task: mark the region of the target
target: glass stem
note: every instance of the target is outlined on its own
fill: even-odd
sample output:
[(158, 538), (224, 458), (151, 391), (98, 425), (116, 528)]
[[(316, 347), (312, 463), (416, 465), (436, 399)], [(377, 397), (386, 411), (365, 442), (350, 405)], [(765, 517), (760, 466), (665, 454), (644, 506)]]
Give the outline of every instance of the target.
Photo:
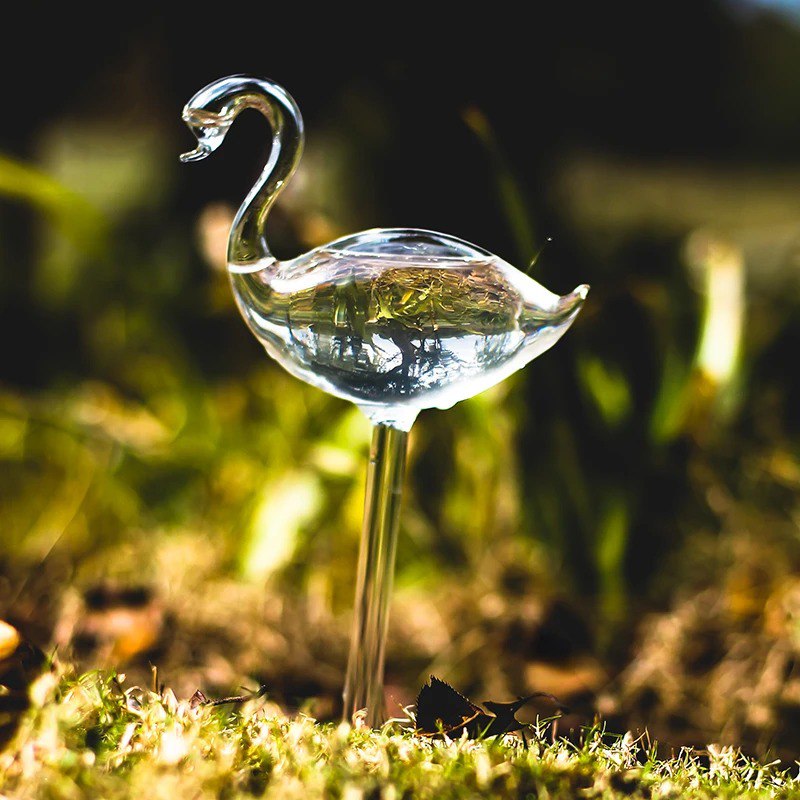
[(408, 432), (383, 424), (376, 424), (373, 429), (367, 477), (365, 507), (359, 557), (354, 612), (354, 623), (344, 693), (343, 719), (350, 722), (354, 713), (362, 708), (367, 710), (366, 723), (373, 727), (382, 724), (384, 716), (383, 676), (389, 601), (392, 589), (402, 490), (408, 439)]

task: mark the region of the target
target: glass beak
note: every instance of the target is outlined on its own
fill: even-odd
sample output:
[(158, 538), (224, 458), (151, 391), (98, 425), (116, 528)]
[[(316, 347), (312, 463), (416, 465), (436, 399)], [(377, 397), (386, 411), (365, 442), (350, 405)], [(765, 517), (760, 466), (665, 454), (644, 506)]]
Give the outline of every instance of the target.
[(200, 142), (195, 149), (184, 153), (180, 155), (180, 162), (185, 163), (199, 161), (207, 157), (212, 152), (210, 147), (206, 144)]

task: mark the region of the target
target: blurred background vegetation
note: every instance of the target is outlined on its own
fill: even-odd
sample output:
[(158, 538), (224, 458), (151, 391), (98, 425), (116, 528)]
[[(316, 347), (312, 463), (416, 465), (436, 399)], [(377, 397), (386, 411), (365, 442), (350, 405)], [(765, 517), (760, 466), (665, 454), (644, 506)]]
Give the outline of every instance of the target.
[(560, 294), (585, 281), (593, 286), (586, 309), (560, 346), (500, 386), (447, 412), (424, 412), (413, 430), (387, 668), (389, 708), (408, 702), (431, 670), (468, 693), (501, 699), (535, 690), (554, 692), (572, 705), (575, 725), (600, 714), (618, 729), (644, 725), (669, 745), (727, 740), (752, 751), (791, 751), (800, 744), (800, 312), (800, 5), (696, 0), (665, 5), (537, 12), (533, 30), (508, 19), (463, 19), (464, 33), (435, 28), (410, 14), (388, 30), (363, 32), (346, 21), (253, 19), (241, 28), (142, 12), (120, 27), (82, 28), (73, 17), (23, 20), (20, 30), (36, 30), (35, 47), (7, 65), (0, 161), (0, 614), (34, 642), (88, 668), (108, 666), (142, 677), (153, 662), (178, 693), (226, 691), (245, 680), (267, 683), (278, 702), (327, 718), (338, 713), (348, 637), (369, 428), (357, 410), (296, 381), (266, 358), (237, 315), (223, 269), (230, 217), (263, 163), (268, 131), (258, 115), (244, 115), (217, 156), (200, 166), (181, 167), (176, 155), (192, 145), (179, 111), (196, 89), (225, 74), (249, 71), (276, 79), (296, 97), (307, 123), (307, 147), (300, 170), (273, 211), (268, 228), (273, 251), (284, 258), (346, 233), (375, 226), (418, 226), (462, 236), (523, 267), (552, 236), (531, 274)]

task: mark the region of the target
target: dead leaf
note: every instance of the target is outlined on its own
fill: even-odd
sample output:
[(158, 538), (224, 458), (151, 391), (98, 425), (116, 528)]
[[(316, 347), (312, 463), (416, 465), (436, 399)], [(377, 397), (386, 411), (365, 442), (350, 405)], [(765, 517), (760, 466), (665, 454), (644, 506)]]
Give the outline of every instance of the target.
[(416, 722), (417, 733), (433, 736), (448, 736), (456, 739), (465, 733), (470, 738), (485, 738), (520, 731), (529, 726), (516, 719), (516, 712), (536, 697), (545, 697), (554, 701), (561, 711), (566, 710), (559, 700), (546, 693), (539, 692), (507, 702), (483, 701), (484, 708), (474, 703), (445, 682), (431, 675), (430, 682), (422, 687), (417, 699)]

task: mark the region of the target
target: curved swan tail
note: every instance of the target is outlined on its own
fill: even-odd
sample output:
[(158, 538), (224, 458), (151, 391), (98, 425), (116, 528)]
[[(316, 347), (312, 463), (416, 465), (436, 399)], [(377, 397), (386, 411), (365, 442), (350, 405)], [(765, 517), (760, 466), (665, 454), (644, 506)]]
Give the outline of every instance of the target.
[(559, 297), (552, 308), (546, 310), (534, 305), (526, 305), (521, 318), (521, 326), (526, 338), (525, 352), (529, 361), (548, 349), (559, 340), (572, 324), (580, 311), (588, 294), (589, 286), (583, 283), (569, 294)]
[(556, 311), (557, 325), (574, 317), (579, 312), (585, 301), (590, 288), (588, 284), (581, 284), (569, 294), (560, 297), (556, 307)]

